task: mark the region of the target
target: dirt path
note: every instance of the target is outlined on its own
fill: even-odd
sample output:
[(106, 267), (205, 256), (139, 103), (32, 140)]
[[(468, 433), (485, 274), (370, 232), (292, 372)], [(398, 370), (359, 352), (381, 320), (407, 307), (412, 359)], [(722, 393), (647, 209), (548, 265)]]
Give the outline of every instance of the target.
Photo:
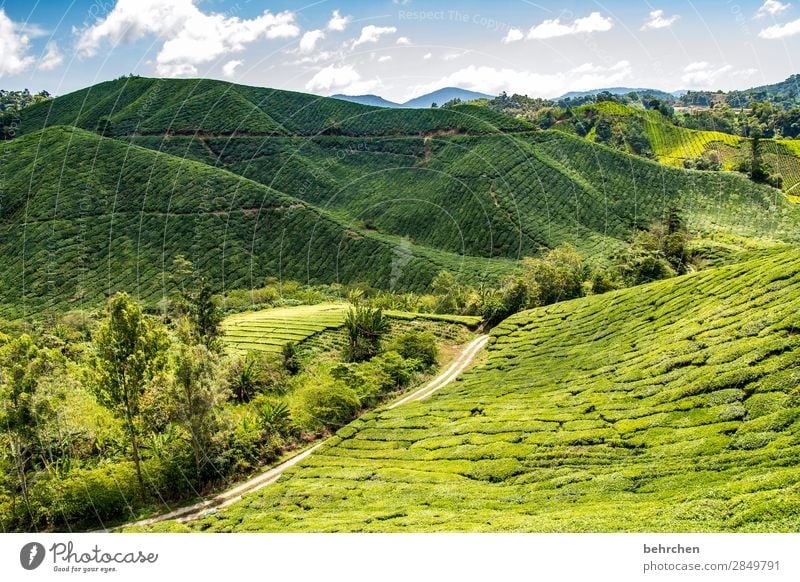
[[(313, 453), (322, 443), (318, 444), (248, 480), (215, 496), (192, 505), (180, 508), (170, 512), (114, 528), (119, 529), (137, 526), (146, 526), (159, 522), (173, 519), (180, 523), (188, 522), (214, 512), (240, 500), (244, 495), (258, 490), (278, 480), (285, 470), (295, 465)], [(488, 341), (489, 335), (481, 335), (468, 344), (448, 368), (422, 387), (387, 407), (392, 409), (404, 404), (425, 399), (440, 389), (454, 381), (473, 361), (475, 357)]]
[(407, 403), (424, 399), (453, 381), (470, 365), (479, 351), (485, 346), (489, 339), (489, 335), (481, 335), (471, 342), (466, 347), (451, 365), (443, 372), (426, 385), (392, 404), (387, 408), (392, 409), (396, 407)]

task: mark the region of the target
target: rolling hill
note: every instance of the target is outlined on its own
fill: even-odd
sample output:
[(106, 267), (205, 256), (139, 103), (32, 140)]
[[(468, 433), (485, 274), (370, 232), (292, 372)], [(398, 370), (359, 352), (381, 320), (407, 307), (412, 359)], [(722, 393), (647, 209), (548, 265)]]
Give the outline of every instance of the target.
[(102, 83), (25, 109), (19, 133), (27, 133), (52, 125), (70, 125), (112, 136), (167, 134), (212, 135), (313, 135), (326, 134), (360, 136), (383, 135), (417, 135), (438, 131), (455, 131), (480, 134), (531, 129), (530, 124), (478, 107), (465, 106), (459, 110), (410, 111), (366, 106), (341, 100), (288, 91), (246, 86), (205, 79), (164, 79), (129, 77)]
[(625, 95), (634, 92), (640, 94), (644, 94), (651, 95), (659, 99), (672, 100), (686, 92), (684, 91), (667, 92), (662, 90), (647, 88), (612, 87), (601, 88), (585, 91), (574, 91), (566, 93), (554, 100), (559, 101), (570, 98), (575, 98), (591, 96), (606, 92), (615, 95)]
[(454, 99), (459, 99), (466, 103), (480, 99), (492, 99), (491, 95), (486, 94), (454, 87), (446, 87), (417, 97), (403, 103), (402, 106), (406, 108), (429, 108), (435, 103), (440, 106)]
[(169, 80), (132, 77), (100, 84), (23, 110), (20, 137), (0, 146), (8, 167), (2, 221), (5, 312), (17, 306), (22, 313), (48, 306), (92, 304), (116, 289), (133, 289), (148, 302), (158, 301), (168, 279), (163, 275), (174, 255), (185, 254), (199, 265), (220, 290), (258, 285), (269, 275), (315, 282), (363, 282), (386, 288), (398, 246), (411, 245), (414, 261), (399, 288), (423, 290), (436, 271), (447, 267), (476, 282), (508, 272), (515, 260), (570, 241), (586, 255), (604, 259), (638, 228), (660, 218), (667, 207), (681, 207), (693, 232), (706, 236), (716, 233), (774, 241), (796, 240), (796, 209), (776, 190), (754, 184), (740, 175), (674, 169), (555, 131), (532, 131), (528, 123), (473, 105), (421, 110), (375, 108), (317, 96), (203, 80)]
[[(153, 306), (168, 288), (172, 258), (181, 253), (201, 268), (217, 290), (259, 286), (267, 276), (313, 282), (363, 282), (386, 288), (392, 279), (399, 288), (424, 289), (442, 267), (474, 277), (482, 268), (498, 274), (511, 264), (458, 256), (416, 246), (392, 237), (369, 232), (302, 201), (217, 168), (69, 127), (51, 127), (1, 144), (0, 157), (3, 161), (3, 213), (0, 222), (0, 313), (5, 317), (25, 315), (47, 309), (93, 306), (115, 291), (126, 290)], [(398, 248), (402, 248), (405, 269), (392, 271)]]
[(208, 517), (188, 525), (160, 524), (154, 530), (371, 532), (376, 531), (495, 531), (579, 532), (594, 531), (795, 531), (800, 517), (800, 335), (800, 252), (784, 247), (764, 252), (745, 262), (617, 292), (567, 302), (518, 314), (495, 328), (487, 361), (428, 400), (370, 413), (343, 428), (319, 450), (283, 475), (281, 480)]
[(667, 206), (682, 206), (694, 231), (792, 240), (794, 209), (778, 191), (754, 184), (740, 175), (672, 169), (555, 131), (478, 136), (445, 134), (427, 137), (393, 136), (354, 139), (341, 137), (291, 138), (232, 137), (228, 138), (134, 137), (134, 143), (217, 165), (337, 213), (378, 232), (407, 237), (422, 244), (468, 255), (514, 259), (569, 241), (588, 255), (603, 255), (618, 248), (638, 225), (647, 224), (661, 216)]

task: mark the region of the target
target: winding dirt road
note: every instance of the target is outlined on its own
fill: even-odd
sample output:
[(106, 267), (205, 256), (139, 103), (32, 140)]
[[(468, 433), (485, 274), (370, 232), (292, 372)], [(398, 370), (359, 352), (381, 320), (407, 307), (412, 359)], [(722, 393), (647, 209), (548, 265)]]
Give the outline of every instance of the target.
[[(188, 522), (214, 512), (240, 500), (244, 495), (258, 490), (278, 480), (285, 470), (295, 465), (310, 455), (324, 443), (318, 444), (240, 484), (217, 495), (192, 505), (183, 507), (170, 512), (114, 528), (121, 529), (137, 526), (146, 526), (159, 522), (173, 519), (181, 523)], [(446, 369), (427, 384), (388, 406), (389, 410), (407, 403), (422, 400), (454, 381), (474, 360), (476, 356), (489, 340), (489, 335), (481, 335), (468, 344), (451, 364)]]

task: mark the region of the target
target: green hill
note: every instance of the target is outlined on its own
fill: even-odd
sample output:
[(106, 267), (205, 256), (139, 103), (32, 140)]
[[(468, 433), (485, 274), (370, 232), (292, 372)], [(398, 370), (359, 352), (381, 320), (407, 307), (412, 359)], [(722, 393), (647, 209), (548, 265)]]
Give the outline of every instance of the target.
[(692, 232), (705, 236), (720, 233), (770, 242), (796, 240), (794, 206), (775, 189), (756, 185), (740, 175), (670, 168), (556, 131), (529, 131), (530, 124), (480, 107), (464, 105), (446, 109), (410, 110), (377, 108), (310, 95), (203, 80), (172, 80), (131, 77), (103, 83), (23, 110), (21, 136), (1, 146), (7, 169), (3, 184), (2, 245), (8, 259), (0, 267), (6, 285), (0, 295), (3, 313), (34, 311), (47, 306), (94, 304), (115, 289), (135, 290), (148, 304), (160, 299), (167, 284), (166, 272), (175, 254), (187, 254), (220, 289), (259, 286), (268, 275), (314, 282), (363, 282), (387, 288), (398, 246), (412, 244), (414, 261), (396, 288), (423, 290), (436, 271), (444, 267), (476, 280), (509, 271), (515, 260), (570, 241), (586, 255), (605, 259), (638, 229), (660, 218), (668, 206), (682, 209)]
[(669, 205), (685, 208), (691, 229), (705, 233), (719, 231), (752, 237), (793, 238), (794, 209), (777, 190), (753, 184), (743, 176), (730, 173), (694, 172), (671, 168), (590, 143), (557, 131), (476, 136), (468, 135), (443, 135), (427, 138), (406, 136), (350, 137), (238, 137), (216, 138), (192, 137), (136, 137), (134, 143), (219, 166), (330, 210), (350, 220), (388, 234), (407, 236), (421, 244), (476, 256), (516, 258), (569, 242), (589, 255), (602, 255), (619, 246), (637, 226), (655, 221)]
[[(311, 282), (362, 282), (388, 288), (392, 276), (397, 289), (424, 289), (443, 267), (476, 279), (482, 271), (498, 273), (511, 266), (506, 262), (463, 257), (412, 245), (388, 236), (367, 232), (308, 204), (264, 186), (219, 169), (73, 128), (54, 127), (0, 144), (0, 159), (4, 160), (0, 228), (0, 315), (15, 316), (50, 308), (93, 306), (118, 289), (132, 292), (151, 305), (158, 301), (168, 286), (172, 259), (181, 253), (194, 262), (218, 290), (259, 286), (267, 276)], [(392, 271), (398, 248), (403, 247), (404, 269)]]
[(411, 135), (450, 130), (480, 134), (531, 129), (530, 124), (475, 106), (465, 105), (450, 109), (394, 110), (357, 104), (341, 100), (288, 91), (239, 85), (207, 79), (163, 79), (132, 77), (102, 83), (26, 109), (19, 130), (25, 133), (53, 125), (71, 125), (113, 136), (167, 134), (317, 135), (323, 134), (362, 135)]
[[(280, 481), (188, 527), (208, 531), (796, 531), (800, 513), (800, 318), (800, 251), (783, 249), (766, 252), (749, 261), (614, 293), (577, 300), (518, 314), (495, 329), (487, 361), (430, 399), (368, 414), (339, 431), (328, 444), (285, 474)], [(161, 524), (156, 529), (186, 529), (175, 524)]]

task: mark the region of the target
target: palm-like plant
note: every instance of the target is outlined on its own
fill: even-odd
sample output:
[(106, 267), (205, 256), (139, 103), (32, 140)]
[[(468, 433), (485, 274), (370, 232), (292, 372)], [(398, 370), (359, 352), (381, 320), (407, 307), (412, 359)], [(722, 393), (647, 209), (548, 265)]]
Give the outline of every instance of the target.
[(345, 325), (348, 335), (347, 359), (352, 362), (364, 361), (374, 356), (379, 352), (381, 339), (389, 327), (389, 323), (381, 308), (374, 309), (367, 306), (359, 305), (351, 308), (345, 318)]

